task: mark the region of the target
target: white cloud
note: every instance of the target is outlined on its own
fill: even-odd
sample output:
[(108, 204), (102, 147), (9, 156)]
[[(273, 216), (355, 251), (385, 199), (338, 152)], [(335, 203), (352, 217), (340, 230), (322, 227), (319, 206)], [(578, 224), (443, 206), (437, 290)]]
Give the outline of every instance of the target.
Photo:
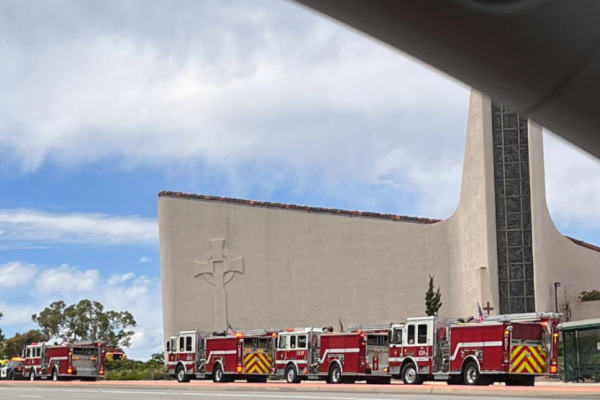
[(13, 287), (21, 286), (31, 281), (35, 275), (38, 269), (37, 265), (18, 262), (12, 262), (0, 265), (0, 288)]
[(89, 292), (93, 290), (103, 290), (97, 286), (99, 279), (99, 270), (91, 270), (81, 271), (77, 268), (65, 264), (60, 266), (42, 271), (39, 277), (36, 281), (36, 287), (39, 292), (46, 293), (51, 293), (55, 295), (70, 293)]
[(108, 285), (113, 285), (120, 284), (132, 279), (136, 276), (134, 273), (130, 272), (131, 273), (127, 273), (119, 275), (114, 275), (109, 278), (107, 282)]
[(600, 218), (600, 161), (552, 134), (545, 134), (544, 139), (547, 199), (549, 209), (558, 225), (564, 230), (570, 230), (576, 227), (580, 229), (595, 231), (599, 234)]
[[(414, 197), (434, 199), (412, 210), (435, 216), (448, 215), (457, 204), (465, 133), (468, 90), (416, 62), (296, 6), (278, 1), (180, 2), (174, 8), (169, 3), (133, 1), (120, 8), (109, 2), (90, 7), (74, 1), (73, 6), (29, 8), (0, 13), (0, 18), (19, 14), (19, 22), (0, 23), (4, 46), (0, 47), (0, 109), (0, 150), (13, 156), (3, 161), (24, 171), (33, 171), (45, 163), (84, 165), (105, 161), (124, 167), (147, 165), (165, 169), (193, 170), (201, 179), (224, 178), (232, 195), (244, 195), (257, 187), (267, 193), (283, 187), (299, 193), (318, 191), (329, 199), (346, 200), (356, 191), (354, 206), (379, 207), (382, 192), (390, 202), (397, 202), (398, 187), (407, 188)], [(380, 165), (399, 151), (403, 154), (402, 167), (392, 168)], [(376, 185), (382, 190), (364, 191), (364, 186)], [(205, 16), (200, 27), (196, 16)]]
[(96, 245), (140, 244), (156, 244), (158, 235), (158, 227), (155, 219), (135, 216), (120, 216), (92, 213), (53, 213), (31, 209), (0, 209), (0, 243), (9, 247), (13, 245), (18, 247), (24, 244), (39, 243), (70, 243)]
[[(163, 343), (160, 286), (160, 279), (146, 276), (136, 276), (131, 272), (105, 278), (95, 269), (84, 270), (72, 266), (64, 265), (44, 269), (43, 267), (30, 264), (24, 264), (42, 271), (21, 282), (29, 286), (34, 285), (38, 290), (21, 290), (18, 297), (9, 296), (0, 298), (0, 311), (4, 314), (1, 323), (4, 333), (10, 335), (17, 331), (22, 331), (35, 328), (35, 324), (31, 320), (31, 315), (38, 313), (54, 301), (63, 300), (69, 305), (84, 299), (96, 300), (101, 302), (107, 310), (130, 311), (139, 325), (133, 329), (136, 333), (131, 348), (125, 350), (132, 359), (147, 359), (153, 353), (161, 351)], [(17, 272), (13, 271), (10, 276), (16, 276)]]
[(144, 263), (146, 263), (152, 261), (152, 259), (151, 258), (147, 256), (144, 256), (140, 258), (139, 262)]

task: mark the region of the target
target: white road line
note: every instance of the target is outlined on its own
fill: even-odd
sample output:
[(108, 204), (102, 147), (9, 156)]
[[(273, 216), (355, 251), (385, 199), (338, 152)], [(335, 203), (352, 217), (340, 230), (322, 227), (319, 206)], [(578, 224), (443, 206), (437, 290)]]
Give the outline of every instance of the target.
[(24, 398), (43, 398), (43, 396), (29, 395), (17, 395), (17, 397)]

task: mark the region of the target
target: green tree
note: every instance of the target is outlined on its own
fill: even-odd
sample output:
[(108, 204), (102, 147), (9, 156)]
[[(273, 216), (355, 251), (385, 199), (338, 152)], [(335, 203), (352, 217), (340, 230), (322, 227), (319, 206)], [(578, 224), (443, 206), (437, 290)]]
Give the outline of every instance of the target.
[(87, 340), (95, 342), (99, 341), (110, 347), (129, 347), (134, 332), (128, 329), (136, 326), (136, 322), (132, 314), (128, 312), (106, 311), (100, 302), (87, 300), (83, 300), (78, 303), (67, 306), (64, 301), (54, 302), (38, 314), (32, 316), (32, 320), (38, 324), (44, 333), (52, 337), (58, 337), (68, 341)]
[[(0, 326), (0, 349), (2, 345), (2, 344), (5, 340), (5, 335), (4, 337), (3, 332)], [(0, 320), (2, 319), (3, 315), (4, 314), (0, 312)]]
[(22, 334), (21, 333), (17, 333), (11, 338), (6, 339), (3, 344), (2, 352), (1, 356), (12, 357), (21, 355), (23, 349), (28, 345), (32, 343), (46, 342), (49, 340), (49, 336), (38, 330), (31, 330)]
[(442, 305), (440, 288), (438, 287), (435, 291), (434, 280), (434, 276), (429, 275), (429, 284), (428, 289), (425, 296), (426, 314), (428, 316), (433, 316), (437, 314)]

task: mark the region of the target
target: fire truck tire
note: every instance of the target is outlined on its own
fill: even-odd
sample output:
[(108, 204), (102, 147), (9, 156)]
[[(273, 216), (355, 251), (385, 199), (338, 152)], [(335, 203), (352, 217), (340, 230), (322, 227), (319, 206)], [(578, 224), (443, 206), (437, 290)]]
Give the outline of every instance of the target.
[(214, 366), (212, 373), (212, 378), (214, 383), (222, 383), (227, 381), (223, 372), (223, 370), (220, 364), (218, 364)]
[(286, 367), (285, 374), (286, 379), (287, 383), (291, 384), (295, 384), (300, 383), (300, 379), (295, 365), (291, 364)]
[(334, 384), (338, 384), (342, 383), (343, 379), (341, 370), (340, 366), (336, 363), (335, 363), (330, 367), (329, 374), (329, 381), (328, 383)]
[(30, 381), (34, 381), (36, 378), (35, 370), (33, 369), (31, 369), (29, 375)]
[(463, 373), (464, 383), (467, 385), (481, 385), (482, 381), (480, 373), (478, 366), (476, 362), (472, 360), (466, 362)]
[(53, 368), (51, 376), (51, 380), (57, 382), (55, 381), (59, 381), (60, 378), (59, 377), (58, 370), (57, 372), (56, 368)]
[(176, 373), (177, 381), (180, 383), (186, 383), (190, 381), (190, 377), (185, 373), (185, 370), (182, 365), (177, 368), (177, 375)]
[(401, 377), (404, 384), (409, 385), (419, 385), (423, 384), (423, 379), (419, 375), (417, 371), (416, 367), (414, 363), (411, 362), (406, 364), (402, 370)]

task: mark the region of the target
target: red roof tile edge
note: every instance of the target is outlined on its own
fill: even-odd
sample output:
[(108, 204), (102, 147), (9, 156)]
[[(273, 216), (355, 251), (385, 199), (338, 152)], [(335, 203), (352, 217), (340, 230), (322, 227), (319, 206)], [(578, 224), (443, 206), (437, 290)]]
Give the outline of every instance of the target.
[(568, 236), (564, 236), (569, 239), (573, 242), (578, 245), (595, 251), (600, 252), (600, 247), (596, 246), (580, 240)]
[(443, 220), (438, 219), (404, 216), (391, 214), (357, 211), (346, 210), (317, 207), (280, 203), (242, 199), (214, 196), (167, 191), (162, 191), (157, 195), (160, 197), (177, 197), (181, 198), (202, 200), (209, 201), (217, 201), (242, 205), (281, 209), (290, 210), (296, 210), (314, 213), (319, 213), (357, 217), (375, 218), (380, 219), (395, 221), (425, 224), (434, 224)]

